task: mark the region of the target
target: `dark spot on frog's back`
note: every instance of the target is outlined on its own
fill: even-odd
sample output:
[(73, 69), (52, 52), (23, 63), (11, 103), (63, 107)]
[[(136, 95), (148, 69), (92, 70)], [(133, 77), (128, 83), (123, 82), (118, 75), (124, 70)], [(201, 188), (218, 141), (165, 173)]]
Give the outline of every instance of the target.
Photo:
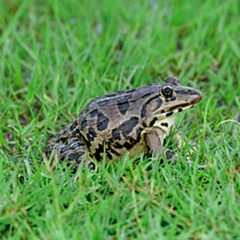
[(86, 136), (88, 140), (89, 141), (93, 141), (94, 139), (97, 135), (93, 127), (90, 127), (88, 133), (87, 132)]
[(97, 129), (100, 131), (104, 130), (108, 127), (109, 119), (100, 112), (97, 117)]
[(126, 112), (130, 106), (128, 101), (122, 102), (123, 101), (119, 101), (117, 104), (119, 110), (122, 115), (125, 115)]
[(90, 112), (90, 117), (95, 117), (98, 113), (98, 109), (96, 109)]
[(86, 117), (84, 117), (81, 122), (81, 130), (84, 130), (87, 126), (87, 121)]
[(77, 126), (77, 122), (78, 124), (77, 119), (71, 124), (70, 129), (70, 131), (73, 131)]
[(136, 125), (137, 125), (139, 121), (138, 117), (134, 116), (132, 117), (128, 120), (124, 122), (120, 125), (119, 130), (122, 131), (123, 136), (125, 136), (132, 132), (132, 131)]

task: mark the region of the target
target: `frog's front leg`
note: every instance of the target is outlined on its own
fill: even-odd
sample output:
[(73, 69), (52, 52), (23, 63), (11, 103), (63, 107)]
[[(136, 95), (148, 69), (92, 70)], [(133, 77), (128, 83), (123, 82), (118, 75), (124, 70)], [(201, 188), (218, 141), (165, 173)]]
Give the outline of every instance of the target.
[(169, 162), (174, 161), (176, 161), (177, 154), (171, 150), (167, 149), (163, 147), (163, 142), (162, 131), (158, 129), (153, 130), (155, 131), (151, 131), (151, 132), (146, 134), (146, 141), (147, 145), (151, 152), (155, 152), (154, 153), (155, 156), (162, 152), (163, 151), (166, 158)]
[[(146, 134), (146, 141), (148, 146), (151, 151), (154, 151), (154, 155), (156, 155), (160, 153), (162, 151), (164, 151), (164, 154), (167, 160), (169, 160), (169, 162), (173, 161), (177, 161), (178, 154), (177, 154), (173, 151), (165, 148), (164, 150), (163, 143), (162, 134), (161, 130), (156, 129), (156, 130)], [(186, 159), (187, 163), (188, 163), (191, 165), (194, 163), (188, 158)], [(202, 169), (206, 168), (206, 165), (198, 165), (198, 168)], [(175, 141), (178, 140), (182, 141), (181, 140), (181, 135), (178, 135), (175, 139)], [(181, 145), (181, 142), (180, 143)]]

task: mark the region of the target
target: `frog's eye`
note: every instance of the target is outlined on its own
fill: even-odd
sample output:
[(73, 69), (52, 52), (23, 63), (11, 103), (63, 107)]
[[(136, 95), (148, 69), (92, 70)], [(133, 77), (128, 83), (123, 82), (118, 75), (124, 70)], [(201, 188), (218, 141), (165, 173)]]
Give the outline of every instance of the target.
[(167, 86), (163, 86), (161, 90), (161, 93), (163, 96), (169, 98), (167, 97), (172, 97), (173, 93), (173, 87), (169, 85), (165, 85)]

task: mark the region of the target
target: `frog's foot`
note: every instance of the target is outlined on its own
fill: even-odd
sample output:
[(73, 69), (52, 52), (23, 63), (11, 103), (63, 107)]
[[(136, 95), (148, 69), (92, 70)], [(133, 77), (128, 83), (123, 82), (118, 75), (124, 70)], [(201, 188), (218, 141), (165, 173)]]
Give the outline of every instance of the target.
[(178, 154), (171, 150), (167, 149), (165, 149), (164, 152), (164, 154), (166, 158), (169, 162), (175, 161), (176, 163), (177, 159), (176, 157), (178, 156)]
[[(178, 161), (177, 156), (178, 158), (178, 154), (171, 150), (167, 149), (165, 149), (164, 152), (166, 159), (170, 162), (174, 161), (174, 162)], [(191, 167), (193, 164), (193, 162), (188, 158), (190, 157), (187, 157), (186, 161)], [(204, 169), (208, 166), (206, 165), (198, 165), (196, 166), (200, 169)]]
[[(196, 166), (200, 169), (204, 169), (208, 166), (206, 164), (204, 165), (199, 165), (199, 164)], [(193, 162), (188, 158), (190, 157), (187, 157), (186, 161), (191, 167), (193, 164)]]
[(85, 161), (83, 162), (83, 166), (84, 166), (91, 170), (96, 171), (97, 171), (96, 165), (94, 163), (89, 157), (88, 154), (88, 152), (84, 152), (83, 155), (81, 151), (80, 153), (76, 154), (77, 156), (77, 158), (72, 162), (68, 161), (69, 167), (72, 163), (73, 165), (74, 173), (76, 172), (80, 165), (82, 165), (82, 161)]

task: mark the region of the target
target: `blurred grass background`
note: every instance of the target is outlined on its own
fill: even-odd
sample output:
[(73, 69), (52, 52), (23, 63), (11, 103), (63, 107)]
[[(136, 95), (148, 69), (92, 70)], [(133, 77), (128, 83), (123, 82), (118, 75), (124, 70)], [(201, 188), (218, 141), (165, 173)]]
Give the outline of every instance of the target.
[[(187, 1), (127, 0), (110, 1), (84, 0), (60, 1), (0, 0), (0, 103), (0, 188), (2, 193), (0, 197), (0, 239), (238, 239), (240, 226), (239, 195), (239, 166), (240, 132), (239, 128), (240, 114), (240, 42), (239, 34), (240, 24), (240, 3), (236, 0)], [(149, 162), (144, 157), (136, 167), (133, 159), (124, 158), (122, 163), (99, 166), (99, 173), (78, 173), (76, 177), (72, 178), (69, 171), (51, 173), (41, 159), (41, 152), (49, 136), (71, 122), (94, 97), (118, 90), (125, 90), (155, 82), (163, 81), (168, 76), (177, 76), (183, 85), (195, 87), (203, 93), (203, 99), (198, 106), (178, 117), (177, 124), (181, 131), (199, 141), (200, 147), (194, 158), (208, 163), (209, 167), (203, 171), (190, 169), (184, 164), (185, 152), (179, 153), (184, 161), (175, 165), (159, 166), (157, 161)]]

